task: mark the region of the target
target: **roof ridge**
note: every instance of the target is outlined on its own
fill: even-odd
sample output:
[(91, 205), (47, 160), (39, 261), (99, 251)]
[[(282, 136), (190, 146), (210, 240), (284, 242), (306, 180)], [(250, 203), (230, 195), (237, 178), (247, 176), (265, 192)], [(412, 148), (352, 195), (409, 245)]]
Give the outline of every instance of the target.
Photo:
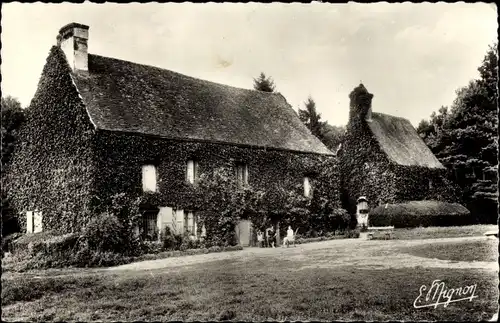
[(141, 63), (135, 62), (128, 60), (101, 55), (97, 54), (92, 54), (90, 53), (87, 55), (103, 58), (127, 63), (146, 67), (150, 68), (154, 68), (163, 71), (165, 71), (176, 74), (183, 77), (189, 78), (193, 80), (205, 82), (220, 86), (226, 87), (234, 89), (248, 91), (254, 93), (260, 93), (264, 95), (271, 95), (285, 97), (279, 92), (271, 92), (259, 91), (254, 89), (250, 89), (242, 88), (226, 84), (216, 82), (196, 77), (181, 73), (173, 70), (152, 65)]
[(411, 123), (412, 122), (408, 119), (400, 116), (397, 116), (385, 113), (379, 112), (372, 112), (372, 116), (375, 115), (385, 116), (393, 118), (395, 118), (407, 121)]

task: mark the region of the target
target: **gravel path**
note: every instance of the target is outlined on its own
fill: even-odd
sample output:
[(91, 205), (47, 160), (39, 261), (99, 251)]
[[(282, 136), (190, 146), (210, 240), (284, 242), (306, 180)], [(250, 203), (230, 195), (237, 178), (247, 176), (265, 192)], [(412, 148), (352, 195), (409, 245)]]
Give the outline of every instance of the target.
[(127, 270), (149, 270), (154, 269), (183, 267), (211, 261), (225, 260), (230, 259), (236, 261), (247, 261), (253, 258), (273, 258), (293, 260), (303, 265), (293, 270), (300, 270), (308, 268), (325, 268), (351, 265), (355, 265), (361, 268), (378, 269), (414, 267), (443, 268), (485, 269), (495, 271), (499, 271), (498, 262), (461, 262), (435, 259), (419, 257), (404, 253), (399, 250), (405, 247), (427, 244), (449, 242), (477, 241), (487, 239), (486, 237), (469, 237), (411, 240), (369, 240), (347, 239), (325, 241), (305, 244), (287, 248), (246, 248), (240, 251), (216, 253), (186, 256), (139, 262), (103, 269), (112, 272)]

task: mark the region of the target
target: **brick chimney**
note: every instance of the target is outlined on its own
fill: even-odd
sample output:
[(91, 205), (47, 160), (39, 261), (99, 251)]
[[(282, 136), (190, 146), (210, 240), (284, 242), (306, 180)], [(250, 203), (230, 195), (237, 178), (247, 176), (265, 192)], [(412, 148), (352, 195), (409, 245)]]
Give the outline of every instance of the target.
[(368, 92), (364, 86), (365, 85), (361, 84), (353, 90), (349, 95), (350, 101), (350, 120), (362, 120), (371, 121), (372, 115), (372, 100), (374, 95)]
[(77, 23), (71, 23), (59, 29), (59, 34), (57, 37), (57, 45), (62, 49), (66, 56), (68, 62), (73, 71), (83, 71), (88, 72), (88, 48), (89, 26)]

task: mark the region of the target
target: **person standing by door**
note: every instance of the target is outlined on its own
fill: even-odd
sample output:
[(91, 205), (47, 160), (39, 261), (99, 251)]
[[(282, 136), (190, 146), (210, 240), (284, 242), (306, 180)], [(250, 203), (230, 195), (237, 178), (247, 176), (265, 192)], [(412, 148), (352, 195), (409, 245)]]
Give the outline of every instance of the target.
[(272, 226), (266, 229), (267, 245), (269, 247), (275, 248), (275, 238), (276, 234), (274, 229)]
[(258, 245), (259, 248), (262, 248), (264, 243), (264, 234), (260, 229), (257, 233), (257, 237)]

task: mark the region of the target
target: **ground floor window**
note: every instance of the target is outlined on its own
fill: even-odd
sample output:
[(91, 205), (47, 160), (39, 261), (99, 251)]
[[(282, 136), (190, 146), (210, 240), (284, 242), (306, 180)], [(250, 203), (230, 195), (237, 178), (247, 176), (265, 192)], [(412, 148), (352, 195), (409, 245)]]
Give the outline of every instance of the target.
[(191, 211), (186, 211), (184, 215), (184, 226), (186, 230), (186, 232), (190, 235), (194, 235), (192, 236), (197, 237), (197, 229), (198, 219), (195, 212)]
[(148, 211), (144, 211), (142, 219), (142, 233), (143, 239), (148, 240), (155, 240), (157, 237), (157, 220), (158, 210), (146, 210)]

